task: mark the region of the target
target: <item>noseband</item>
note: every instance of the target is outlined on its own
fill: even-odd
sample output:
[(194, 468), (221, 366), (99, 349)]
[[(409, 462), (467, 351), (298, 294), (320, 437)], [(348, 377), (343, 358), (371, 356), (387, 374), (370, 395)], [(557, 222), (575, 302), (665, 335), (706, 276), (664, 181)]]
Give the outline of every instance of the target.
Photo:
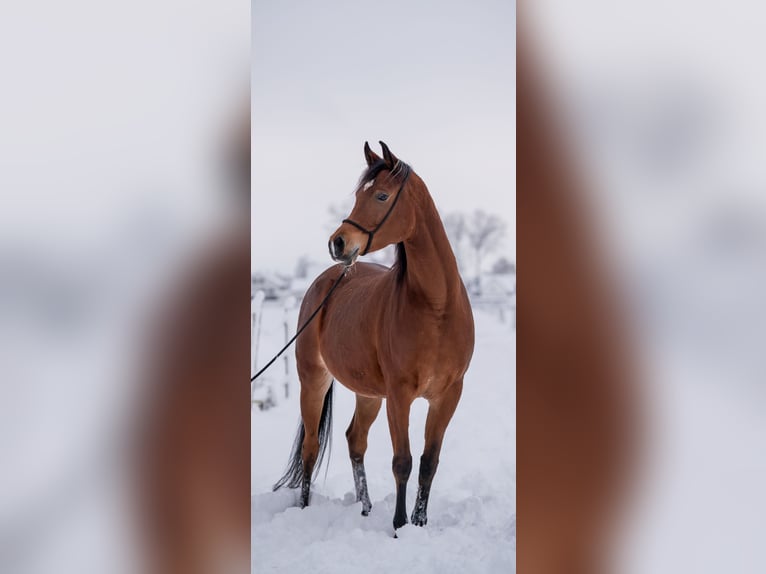
[(382, 219), (372, 230), (368, 230), (359, 224), (349, 219), (344, 219), (341, 223), (347, 223), (355, 227), (369, 236), (364, 251), (360, 254), (365, 256), (368, 252), (372, 242), (375, 233), (381, 228), (392, 212), (402, 193), (404, 187), (408, 180), (411, 170), (405, 163), (404, 165), (405, 173), (404, 178), (390, 207)]

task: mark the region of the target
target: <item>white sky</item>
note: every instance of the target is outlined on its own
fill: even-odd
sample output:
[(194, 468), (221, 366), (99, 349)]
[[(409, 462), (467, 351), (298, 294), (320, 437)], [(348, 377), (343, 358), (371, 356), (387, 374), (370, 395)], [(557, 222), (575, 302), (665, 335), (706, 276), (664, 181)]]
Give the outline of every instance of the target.
[(394, 1), (386, 2), (328, 0), (323, 2), (254, 2), (252, 8), (253, 57), (252, 62), (252, 258), (253, 268), (291, 271), (301, 254), (331, 264), (327, 249), (330, 219), (328, 205), (348, 202), (364, 165), (362, 149), (366, 139), (379, 154), (378, 140), (383, 140), (424, 179), (441, 213), (479, 209), (499, 214), (508, 223), (508, 236), (500, 253), (515, 256), (515, 3), (500, 0)]

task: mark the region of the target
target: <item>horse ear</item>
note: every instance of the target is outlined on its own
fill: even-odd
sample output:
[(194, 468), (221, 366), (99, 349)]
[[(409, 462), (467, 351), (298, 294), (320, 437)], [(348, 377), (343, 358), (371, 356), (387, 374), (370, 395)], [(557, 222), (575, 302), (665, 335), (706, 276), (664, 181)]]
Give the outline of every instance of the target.
[(381, 158), (371, 150), (368, 142), (365, 142), (364, 151), (365, 158), (367, 163), (368, 167), (372, 166), (376, 162), (381, 160)]
[(389, 169), (393, 168), (399, 160), (393, 154), (388, 147), (383, 141), (379, 141), (380, 144), (383, 151), (383, 157)]

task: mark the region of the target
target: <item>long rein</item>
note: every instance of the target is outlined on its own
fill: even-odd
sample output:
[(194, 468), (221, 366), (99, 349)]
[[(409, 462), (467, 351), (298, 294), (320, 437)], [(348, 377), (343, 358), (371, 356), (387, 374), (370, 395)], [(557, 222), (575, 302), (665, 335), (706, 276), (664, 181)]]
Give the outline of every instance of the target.
[(320, 311), (340, 282), (345, 276), (349, 268), (350, 267), (345, 266), (342, 272), (335, 281), (331, 288), (316, 309), (296, 333), (280, 351), (262, 368), (250, 379), (251, 383), (255, 380), (277, 360), (289, 347), (305, 329)]
[[(250, 379), (251, 384), (254, 381), (276, 361), (292, 344), (318, 314), (348, 271), (349, 267), (345, 265), (343, 271), (337, 278), (328, 292), (314, 311), (294, 335), (275, 356)], [(368, 240), (365, 249), (360, 255), (366, 255), (372, 242), (374, 235), (386, 221), (396, 205), (410, 174), (410, 168), (405, 163), (405, 176), (389, 209), (381, 221), (372, 230), (368, 230), (352, 220), (344, 219), (342, 223), (348, 223), (362, 231), (368, 235)]]

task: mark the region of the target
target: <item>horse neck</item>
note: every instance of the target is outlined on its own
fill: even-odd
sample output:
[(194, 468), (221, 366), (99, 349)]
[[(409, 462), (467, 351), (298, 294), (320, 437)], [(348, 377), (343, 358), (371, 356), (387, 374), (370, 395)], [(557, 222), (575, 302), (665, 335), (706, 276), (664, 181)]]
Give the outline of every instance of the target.
[(403, 292), (410, 303), (427, 306), (437, 310), (445, 310), (460, 291), (461, 281), (456, 260), (440, 218), (433, 201), (424, 186), (423, 195), (418, 198), (416, 212), (417, 221), (414, 232), (399, 248), (404, 252), (399, 254), (400, 279), (404, 288)]

